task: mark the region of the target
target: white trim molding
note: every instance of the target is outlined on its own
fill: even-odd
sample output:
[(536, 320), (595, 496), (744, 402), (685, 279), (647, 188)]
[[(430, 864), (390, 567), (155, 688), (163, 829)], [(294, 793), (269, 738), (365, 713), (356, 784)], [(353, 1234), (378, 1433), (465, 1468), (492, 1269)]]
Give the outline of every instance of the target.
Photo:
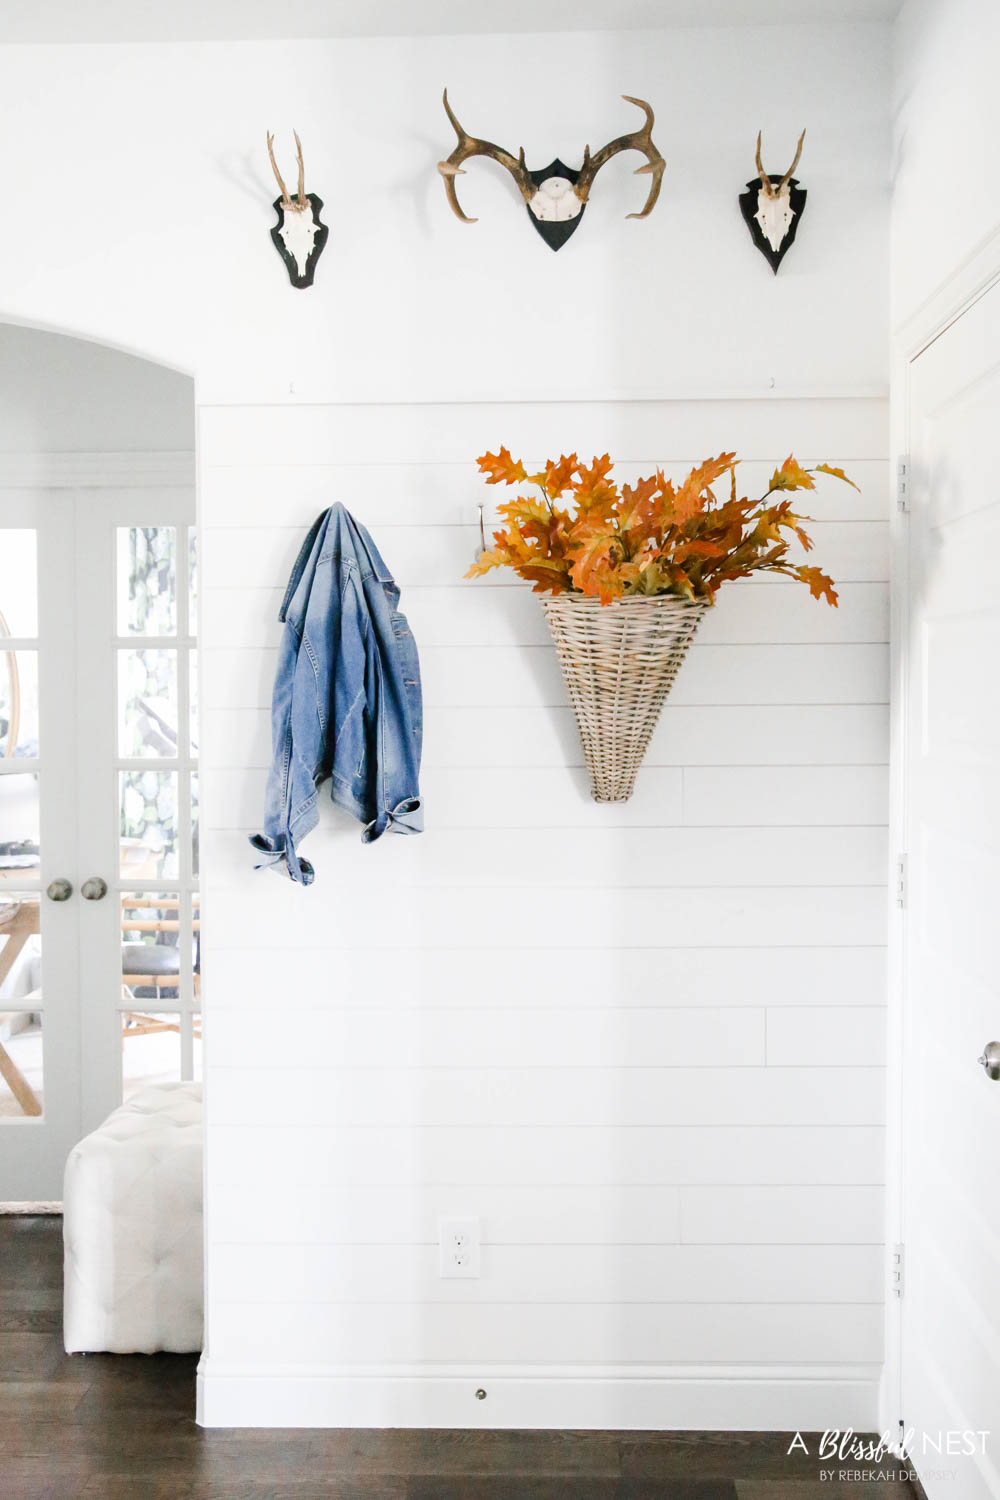
[(1000, 278), (1000, 225), (979, 243), (951, 273), (904, 319), (892, 329), (892, 372), (890, 378), (890, 400), (897, 396), (900, 361), (908, 363), (940, 335)]
[(684, 1367), (466, 1367), (452, 1366), (380, 1368), (376, 1366), (260, 1367), (224, 1364), (203, 1356), (197, 1376), (197, 1422), (204, 1427), (308, 1427), (627, 1430), (873, 1430), (878, 1417), (879, 1365)]
[(169, 487), (192, 487), (195, 483), (195, 455), (193, 451), (148, 451), (144, 452), (78, 452), (0, 453), (0, 489), (107, 489)]

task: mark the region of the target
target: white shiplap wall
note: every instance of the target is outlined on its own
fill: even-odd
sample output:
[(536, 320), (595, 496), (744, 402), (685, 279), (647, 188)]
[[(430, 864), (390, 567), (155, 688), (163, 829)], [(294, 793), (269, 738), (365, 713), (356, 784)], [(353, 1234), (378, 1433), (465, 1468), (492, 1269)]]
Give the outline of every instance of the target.
[[(848, 1426), (873, 1422), (881, 1338), (883, 956), (886, 870), (887, 477), (884, 403), (850, 400), (206, 409), (200, 413), (207, 1042), (209, 1330), (200, 1409), (207, 1423), (543, 1426)], [(536, 599), (514, 579), (462, 582), (477, 540), (476, 504), (504, 496), (480, 485), (473, 458), (502, 442), (531, 461), (562, 451), (613, 452), (626, 478), (657, 462), (679, 470), (726, 447), (739, 450), (753, 487), (787, 454), (845, 464), (863, 493), (829, 482), (809, 503), (818, 560), (841, 587), (839, 612), (783, 581), (732, 586), (704, 625), (669, 701), (630, 804), (605, 808), (590, 801), (575, 726)], [(306, 848), (318, 876), (308, 891), (254, 871), (246, 836), (261, 819), (279, 599), (305, 526), (336, 499), (368, 524), (402, 588), (424, 669), (426, 834), (362, 847), (358, 827), (329, 808)], [(436, 1273), (436, 1218), (477, 1213), (485, 1226), (482, 1279), (442, 1281)]]

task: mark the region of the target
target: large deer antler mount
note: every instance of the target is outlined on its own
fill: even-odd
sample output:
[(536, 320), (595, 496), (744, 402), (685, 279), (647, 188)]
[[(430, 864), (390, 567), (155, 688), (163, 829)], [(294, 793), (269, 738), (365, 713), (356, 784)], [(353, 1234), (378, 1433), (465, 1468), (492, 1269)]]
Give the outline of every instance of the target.
[(548, 167), (534, 172), (526, 168), (523, 146), (516, 157), (492, 142), (468, 135), (449, 104), (446, 88), (443, 98), (444, 108), (459, 140), (449, 157), (437, 164), (444, 181), (448, 201), (455, 215), (465, 223), (477, 222), (463, 211), (457, 197), (455, 178), (464, 172), (463, 163), (476, 155), (488, 156), (512, 174), (534, 226), (552, 249), (558, 250), (577, 228), (597, 174), (605, 164), (622, 151), (639, 150), (648, 160), (636, 171), (653, 176), (644, 207), (627, 218), (646, 218), (658, 199), (665, 162), (652, 140), (653, 110), (647, 102), (629, 95), (622, 97), (644, 111), (647, 120), (639, 130), (616, 138), (593, 155), (587, 145), (581, 169), (574, 171), (556, 158)]

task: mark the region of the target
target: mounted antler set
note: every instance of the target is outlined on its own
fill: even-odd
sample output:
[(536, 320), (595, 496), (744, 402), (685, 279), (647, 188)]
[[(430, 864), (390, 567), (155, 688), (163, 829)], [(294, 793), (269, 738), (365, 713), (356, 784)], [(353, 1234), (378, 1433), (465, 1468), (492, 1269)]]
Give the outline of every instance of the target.
[[(658, 199), (666, 163), (652, 140), (654, 113), (648, 102), (633, 96), (622, 96), (643, 112), (645, 119), (641, 128), (613, 139), (594, 154), (585, 146), (582, 165), (574, 171), (557, 158), (546, 168), (534, 171), (527, 168), (523, 146), (516, 156), (491, 141), (469, 135), (452, 110), (445, 89), (442, 103), (458, 138), (454, 150), (438, 166), (452, 211), (463, 223), (477, 222), (460, 207), (455, 179), (464, 173), (463, 163), (478, 155), (491, 158), (511, 174), (526, 206), (530, 221), (551, 249), (558, 250), (578, 227), (598, 172), (620, 152), (635, 150), (647, 158), (636, 174), (649, 174), (651, 181), (644, 206), (626, 217), (648, 218)], [(801, 157), (806, 130), (802, 130), (790, 168), (779, 177), (763, 170), (761, 133), (757, 138), (755, 159), (758, 175), (738, 199), (751, 236), (775, 272), (794, 240), (807, 197), (794, 175)], [(269, 233), (286, 266), (293, 286), (300, 289), (312, 285), (315, 265), (327, 241), (328, 229), (321, 221), (322, 199), (306, 191), (302, 145), (298, 133), (294, 132), (298, 176), (296, 194), (290, 196), (275, 157), (273, 134), (267, 132), (267, 152), (280, 194), (273, 204), (279, 220)]]
[(328, 238), (328, 227), (321, 223), (322, 200), (314, 194), (306, 194), (302, 146), (297, 132), (293, 132), (297, 152), (298, 184), (294, 200), (289, 194), (276, 162), (273, 145), (274, 136), (267, 132), (267, 148), (270, 162), (281, 194), (272, 204), (278, 215), (278, 222), (270, 231), (272, 240), (287, 267), (292, 285), (300, 289), (312, 285), (315, 266)]
[(528, 171), (522, 146), (517, 157), (492, 142), (469, 135), (453, 113), (444, 90), (443, 105), (459, 141), (448, 158), (438, 163), (450, 205), (458, 218), (467, 223), (477, 222), (463, 212), (457, 197), (455, 178), (463, 172), (462, 163), (477, 155), (490, 157), (511, 173), (525, 203), (532, 223), (551, 248), (557, 251), (577, 228), (598, 171), (620, 151), (640, 150), (648, 159), (636, 172), (653, 176), (644, 208), (626, 217), (643, 219), (650, 214), (658, 198), (665, 162), (652, 140), (653, 110), (647, 102), (631, 96), (622, 96), (645, 112), (645, 124), (639, 130), (616, 138), (592, 156), (587, 145), (581, 168), (576, 172), (557, 159), (541, 171)]
[(781, 261), (794, 240), (798, 222), (805, 205), (806, 191), (799, 188), (794, 174), (801, 156), (805, 134), (803, 129), (791, 165), (780, 179), (764, 171), (761, 154), (761, 132), (757, 136), (756, 159), (758, 177), (747, 184), (747, 191), (740, 195), (740, 207), (754, 242), (768, 260), (776, 274)]

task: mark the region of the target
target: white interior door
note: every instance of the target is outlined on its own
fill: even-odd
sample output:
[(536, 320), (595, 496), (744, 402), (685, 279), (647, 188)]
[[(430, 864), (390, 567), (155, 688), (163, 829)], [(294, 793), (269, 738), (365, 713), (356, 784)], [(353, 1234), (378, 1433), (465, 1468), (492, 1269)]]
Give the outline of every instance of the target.
[(115, 1104), (147, 1083), (200, 1077), (200, 1027), (196, 645), (196, 540), (190, 491), (159, 488), (151, 492), (120, 490), (86, 495), (86, 524), (77, 530), (79, 637), (90, 665), (77, 674), (80, 803), (79, 838), (82, 877), (100, 882), (91, 900), (85, 883), (80, 917), (81, 1101), (83, 1133), (95, 1128)]
[[(1000, 1299), (1000, 1086), (978, 1062), (986, 1044), (1000, 1039), (1000, 972), (996, 942), (1000, 884), (1000, 495), (995, 453), (1000, 407), (1000, 292), (990, 290), (913, 362), (911, 369), (910, 434), (911, 460), (905, 752), (909, 889), (904, 948), (903, 1061), (903, 1210), (906, 1265), (902, 1315), (902, 1418), (912, 1436), (912, 1455), (929, 1497), (970, 1500), (1000, 1497)], [(992, 1439), (961, 1436), (992, 1431)]]
[[(200, 1071), (199, 914), (197, 886), (197, 778), (194, 500), (190, 485), (156, 488), (0, 493), (0, 614), (9, 607), (8, 640), (0, 642), (0, 735), (0, 780), (0, 1163), (0, 1201), (59, 1200), (66, 1154), (122, 1100), (146, 1083), (196, 1077)], [(31, 570), (37, 577), (37, 608), (31, 613)]]
[(70, 495), (6, 491), (0, 497), (0, 649), (0, 1202), (61, 1198), (59, 1164), (77, 1138), (80, 1114), (80, 1019), (77, 998), (78, 902), (47, 898), (65, 894), (76, 865), (76, 746), (66, 708), (74, 675), (75, 503)]

